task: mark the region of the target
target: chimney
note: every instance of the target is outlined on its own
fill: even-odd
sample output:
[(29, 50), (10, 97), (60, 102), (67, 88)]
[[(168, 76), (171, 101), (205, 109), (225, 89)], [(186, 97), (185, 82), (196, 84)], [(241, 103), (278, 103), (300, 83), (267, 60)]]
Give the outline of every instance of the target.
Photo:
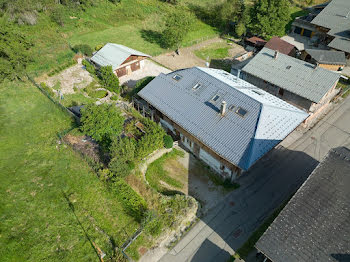
[(221, 105), (220, 110), (221, 115), (224, 116), (226, 112), (226, 108), (227, 104), (225, 101), (222, 101)]
[(280, 53), (276, 50), (274, 54), (274, 59), (277, 59), (278, 57), (278, 53)]
[(242, 70), (238, 69), (237, 76), (238, 80), (240, 77), (240, 75), (241, 71)]

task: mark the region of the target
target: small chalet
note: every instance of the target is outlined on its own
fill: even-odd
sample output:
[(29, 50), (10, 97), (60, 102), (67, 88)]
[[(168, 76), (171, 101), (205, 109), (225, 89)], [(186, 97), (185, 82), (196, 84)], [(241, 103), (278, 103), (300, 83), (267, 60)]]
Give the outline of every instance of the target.
[(261, 50), (265, 45), (268, 42), (258, 37), (254, 36), (253, 37), (247, 38), (245, 40), (245, 44), (249, 46), (251, 46), (257, 49), (257, 50)]
[(234, 180), (244, 171), (249, 169), (254, 163), (277, 145), (303, 121), (308, 117), (307, 113), (252, 85), (222, 70), (207, 68), (194, 67), (180, 70), (167, 74), (160, 74), (138, 93), (144, 104), (136, 106), (147, 112), (155, 121), (159, 122), (172, 136), (181, 141), (182, 145), (203, 161), (224, 178)]
[(280, 52), (280, 53), (294, 57), (296, 56), (297, 48), (293, 45), (285, 41), (278, 37), (272, 37), (265, 45), (265, 47), (270, 49), (273, 50)]
[(133, 49), (127, 47), (122, 45), (112, 43), (108, 43), (98, 51), (92, 56), (91, 60), (97, 67), (108, 66), (112, 66), (113, 70), (118, 77), (121, 77), (125, 75), (129, 75), (133, 72), (143, 68), (144, 64), (144, 59), (151, 57), (148, 55)]
[(306, 122), (307, 123), (316, 117), (320, 115), (337, 93), (339, 89), (335, 89), (340, 77), (338, 73), (334, 72), (278, 52), (264, 47), (242, 70), (241, 78), (266, 91), (308, 112), (310, 116)]
[(329, 70), (336, 71), (341, 71), (346, 65), (346, 60), (345, 53), (341, 51), (329, 50), (309, 49), (305, 49), (307, 50), (303, 51), (302, 58), (306, 61), (314, 64), (318, 64), (321, 67)]
[(330, 150), (325, 158), (316, 168), (296, 193), (255, 245), (258, 251), (262, 253), (266, 258), (264, 261), (275, 262), (344, 262), (350, 261), (350, 150), (344, 147)]

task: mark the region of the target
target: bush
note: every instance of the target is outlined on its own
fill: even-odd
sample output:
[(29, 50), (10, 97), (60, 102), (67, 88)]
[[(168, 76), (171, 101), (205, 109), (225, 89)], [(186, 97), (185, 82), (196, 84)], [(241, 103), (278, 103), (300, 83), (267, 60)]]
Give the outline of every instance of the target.
[(79, 45), (75, 45), (72, 49), (75, 53), (81, 53), (87, 56), (92, 56), (93, 49), (92, 51), (92, 49), (89, 45), (85, 44), (77, 44)]
[(123, 130), (124, 118), (121, 114), (120, 110), (113, 105), (103, 104), (100, 105), (91, 104), (84, 106), (81, 111), (82, 116), (81, 121), (82, 124), (81, 129), (84, 133), (90, 136), (94, 139), (99, 142), (104, 146), (109, 147), (111, 140), (112, 136), (119, 136)]
[(112, 69), (112, 66), (105, 66), (100, 68), (100, 73), (101, 85), (110, 91), (119, 94), (120, 89), (119, 84), (119, 80), (117, 76), (114, 73)]
[(106, 97), (108, 94), (109, 93), (105, 90), (97, 90), (93, 91), (89, 93), (88, 92), (89, 97), (94, 98), (98, 98), (100, 99)]
[(95, 67), (89, 62), (85, 59), (82, 61), (82, 63), (85, 67), (88, 72), (93, 75), (97, 74), (96, 73)]
[(118, 199), (121, 203), (126, 212), (131, 216), (133, 216), (137, 221), (141, 221), (142, 218), (144, 214), (147, 209), (147, 205), (144, 199), (139, 195), (122, 179), (116, 178), (114, 182), (112, 187)]
[(122, 137), (114, 137), (112, 141), (111, 145), (109, 149), (111, 157), (113, 158), (118, 157), (122, 157), (128, 161), (131, 162), (134, 160), (135, 156), (136, 141), (133, 139), (126, 137), (120, 138)]
[(45, 91), (46, 91), (49, 96), (54, 97), (55, 95), (55, 94), (52, 89), (43, 82), (41, 83), (40, 84), (41, 88)]
[(162, 223), (157, 214), (156, 211), (152, 210), (150, 210), (145, 213), (143, 222), (144, 228), (144, 232), (145, 232), (153, 236), (157, 236), (161, 233), (162, 227)]
[(163, 138), (163, 140), (165, 148), (166, 148), (168, 149), (173, 147), (173, 140), (171, 136), (169, 135), (165, 135)]
[(151, 76), (147, 76), (149, 77), (146, 77), (138, 81), (135, 86), (130, 93), (130, 97), (134, 96), (136, 94), (143, 89), (146, 85), (152, 81), (155, 77)]
[(129, 175), (130, 171), (131, 171), (124, 157), (120, 156), (121, 157), (117, 157), (113, 158), (109, 164), (109, 169), (113, 176), (119, 178), (123, 178)]
[(118, 95), (112, 95), (110, 98), (110, 100), (115, 101), (116, 101), (120, 98), (119, 97)]

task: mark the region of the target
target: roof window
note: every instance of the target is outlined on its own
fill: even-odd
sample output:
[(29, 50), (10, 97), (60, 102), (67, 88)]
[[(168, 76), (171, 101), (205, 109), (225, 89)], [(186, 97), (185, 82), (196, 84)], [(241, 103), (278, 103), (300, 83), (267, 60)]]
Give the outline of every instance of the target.
[(177, 81), (181, 80), (182, 76), (177, 74), (175, 74), (172, 78)]
[(238, 110), (237, 108), (236, 112), (239, 116), (243, 117), (247, 114), (247, 110), (243, 109), (242, 107), (238, 107)]
[(211, 100), (214, 102), (217, 102), (220, 97), (220, 96), (216, 94)]
[(194, 87), (193, 85), (193, 90), (196, 90), (200, 88), (201, 86), (201, 84), (197, 83)]

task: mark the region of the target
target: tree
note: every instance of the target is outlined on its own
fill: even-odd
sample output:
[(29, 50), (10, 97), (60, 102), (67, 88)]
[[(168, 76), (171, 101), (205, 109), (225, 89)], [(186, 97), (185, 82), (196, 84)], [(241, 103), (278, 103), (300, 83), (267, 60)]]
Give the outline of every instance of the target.
[(109, 146), (113, 137), (120, 135), (123, 129), (124, 120), (119, 109), (117, 109), (115, 105), (102, 104), (102, 105), (89, 104), (84, 107), (81, 111), (82, 115), (81, 120), (82, 125), (81, 130), (94, 139), (99, 142), (104, 146)]
[(192, 24), (194, 20), (193, 14), (187, 11), (179, 10), (177, 11), (173, 11), (167, 16), (165, 24), (165, 29), (163, 32), (163, 40), (164, 44), (168, 47), (174, 47), (179, 48), (182, 41), (190, 29)]
[(130, 173), (130, 169), (129, 166), (125, 160), (124, 157), (116, 157), (112, 159), (109, 164), (109, 169), (113, 176), (120, 178), (126, 177)]
[(246, 33), (246, 28), (243, 22), (239, 22), (236, 26), (235, 28), (235, 32), (238, 37), (240, 37)]
[(249, 30), (254, 34), (259, 35), (268, 39), (274, 36), (281, 36), (285, 34), (285, 28), (289, 21), (290, 17), (289, 0), (256, 0), (253, 6), (250, 11), (250, 23), (248, 26)]
[(11, 25), (0, 18), (0, 78), (0, 82), (6, 78), (11, 80), (20, 79), (25, 75), (25, 71), (28, 64), (32, 59), (29, 52), (30, 47), (33, 47), (32, 43), (28, 40), (26, 36), (20, 33)]
[(110, 154), (112, 158), (117, 157), (122, 157), (126, 160), (130, 162), (134, 161), (135, 155), (136, 142), (135, 140), (128, 137), (122, 137), (124, 138), (119, 137), (115, 137), (112, 141), (110, 148)]
[(222, 27), (226, 27), (228, 26), (230, 22), (238, 23), (241, 20), (244, 9), (244, 1), (240, 0), (226, 0), (223, 4), (219, 6), (216, 12), (216, 18), (218, 22), (218, 24)]
[(111, 91), (112, 92), (119, 93), (119, 81), (118, 77), (114, 74), (112, 67), (113, 66), (105, 66), (100, 68), (100, 78), (102, 86)]

